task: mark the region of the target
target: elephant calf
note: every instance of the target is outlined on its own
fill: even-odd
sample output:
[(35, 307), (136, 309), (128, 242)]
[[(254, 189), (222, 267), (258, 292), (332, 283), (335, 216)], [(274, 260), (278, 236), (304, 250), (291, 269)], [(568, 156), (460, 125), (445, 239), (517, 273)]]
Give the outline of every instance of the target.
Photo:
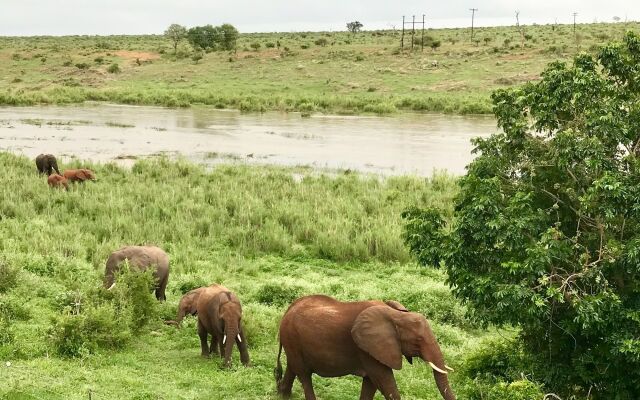
[(68, 180), (72, 182), (83, 182), (89, 180), (95, 181), (96, 179), (94, 172), (88, 169), (71, 169), (69, 170), (65, 170), (63, 176)]
[(35, 161), (38, 173), (43, 174), (51, 175), (54, 170), (60, 176), (60, 170), (59, 172), (57, 161), (54, 155), (50, 154), (41, 154), (36, 157)]
[(186, 293), (181, 299), (178, 306), (178, 310), (176, 320), (172, 321), (166, 321), (166, 323), (172, 325), (176, 325), (176, 327), (180, 327), (182, 321), (186, 315), (197, 316), (197, 305), (200, 295), (207, 287), (200, 287), (192, 290)]
[(113, 252), (109, 257), (106, 264), (104, 283), (104, 287), (110, 290), (115, 286), (115, 276), (121, 265), (124, 261), (128, 261), (131, 268), (141, 271), (144, 271), (149, 268), (154, 268), (153, 275), (156, 281), (155, 294), (157, 299), (162, 301), (166, 300), (165, 290), (168, 282), (169, 270), (169, 259), (167, 254), (160, 248), (153, 246), (125, 246)]
[(69, 191), (68, 182), (66, 178), (60, 175), (56, 174), (53, 174), (48, 177), (47, 182), (48, 180), (48, 185), (52, 188), (63, 188)]
[[(201, 344), (201, 355), (208, 358), (211, 353), (217, 354), (220, 348), (220, 354), (224, 359), (225, 366), (231, 366), (231, 354), (234, 343), (238, 345), (242, 364), (246, 366), (250, 363), (246, 339), (241, 321), (242, 317), (242, 309), (239, 298), (223, 285), (212, 285), (205, 288), (200, 294), (197, 302), (198, 332)], [(212, 337), (210, 347), (207, 342), (209, 333)]]
[[(276, 381), (278, 393), (285, 398), (290, 398), (293, 383), (296, 375), (302, 384), (306, 400), (316, 400), (312, 384), (312, 373), (325, 377), (353, 375), (362, 377), (361, 400), (372, 400), (378, 389), (387, 400), (400, 400), (400, 396), (392, 370), (401, 370), (403, 356), (411, 363), (413, 357), (420, 357), (433, 368), (434, 378), (444, 400), (456, 400), (448, 382), (447, 370), (453, 370), (445, 365), (443, 355), (426, 319), (420, 314), (407, 311), (400, 303), (375, 301), (341, 302), (327, 296), (315, 295), (300, 298), (291, 305), (283, 317), (279, 328), (280, 345), (276, 368)], [(280, 358), (283, 347), (286, 353), (287, 365), (283, 376)]]

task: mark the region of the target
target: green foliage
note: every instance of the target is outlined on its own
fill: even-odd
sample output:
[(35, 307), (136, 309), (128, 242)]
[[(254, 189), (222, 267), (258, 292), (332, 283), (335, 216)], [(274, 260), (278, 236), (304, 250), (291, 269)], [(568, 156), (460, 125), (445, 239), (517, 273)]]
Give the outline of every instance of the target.
[(325, 38), (320, 38), (314, 41), (314, 43), (318, 46), (325, 47), (328, 43), (327, 39)]
[(77, 68), (81, 70), (85, 70), (90, 68), (90, 64), (86, 63), (77, 63), (75, 64), (76, 68)]
[(547, 67), (540, 82), (527, 84), (519, 88), (496, 91), (493, 95), (494, 111), (502, 132), (475, 142), (479, 154), (460, 183), (460, 192), (455, 201), (455, 215), (448, 223), (433, 210), (411, 210), (404, 214), (408, 222), (405, 238), (412, 251), (423, 264), (445, 267), (455, 295), (471, 306), (475, 319), (486, 324), (513, 324), (520, 327), (525, 350), (546, 367), (538, 369), (536, 378), (558, 394), (584, 396), (588, 391), (593, 399), (631, 399), (640, 397), (640, 313), (640, 217), (640, 122), (640, 36), (629, 32), (622, 43), (613, 43), (604, 47), (596, 57), (586, 54), (578, 55), (571, 66), (556, 62)]
[(178, 53), (177, 52), (177, 47), (180, 41), (187, 38), (187, 28), (178, 24), (172, 24), (165, 30), (164, 35), (172, 42), (174, 50), (174, 54)]
[(117, 63), (113, 63), (107, 68), (107, 72), (114, 74), (120, 73), (122, 71)]
[(285, 285), (278, 283), (269, 283), (261, 286), (256, 293), (256, 300), (260, 303), (267, 305), (273, 305), (281, 307), (283, 306), (287, 306), (296, 299), (302, 295), (302, 288), (298, 286)]
[(223, 50), (229, 51), (236, 48), (239, 33), (235, 27), (229, 24), (224, 24), (220, 26), (204, 25), (206, 26), (197, 26), (189, 29), (186, 35), (187, 39), (194, 49), (199, 49), (204, 51)]
[(261, 45), (259, 42), (254, 42), (250, 44), (250, 46), (254, 51), (258, 51), (260, 49)]
[(364, 25), (360, 22), (358, 21), (354, 21), (346, 24), (347, 30), (353, 34), (358, 33), (361, 29), (363, 26)]
[(144, 273), (132, 271), (124, 265), (116, 278), (117, 284), (111, 291), (99, 290), (91, 290), (85, 293), (77, 292), (68, 292), (58, 297), (58, 302), (63, 312), (52, 319), (52, 326), (49, 332), (58, 354), (65, 357), (77, 357), (93, 353), (102, 348), (118, 349), (124, 347), (135, 333), (137, 333), (154, 319), (158, 314), (156, 299), (151, 295), (151, 289), (154, 285), (151, 270)]
[(11, 265), (6, 261), (0, 258), (0, 293), (6, 293), (17, 285), (19, 270)]

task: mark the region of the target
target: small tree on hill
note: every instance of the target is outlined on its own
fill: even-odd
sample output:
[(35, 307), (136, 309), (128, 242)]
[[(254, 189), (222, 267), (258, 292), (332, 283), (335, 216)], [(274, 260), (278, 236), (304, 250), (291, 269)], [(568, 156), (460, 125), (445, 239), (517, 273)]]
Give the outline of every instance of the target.
[(410, 209), (403, 215), (408, 221), (405, 240), (422, 264), (445, 267), (454, 294), (471, 307), (473, 317), (485, 324), (520, 326), (520, 337), (530, 355), (537, 360), (541, 368), (532, 368), (535, 377), (566, 398), (615, 399), (640, 399), (640, 36), (628, 32), (623, 43), (608, 44), (596, 57), (583, 53), (577, 56), (571, 66), (558, 62), (551, 63), (543, 73), (541, 81), (513, 89), (496, 91), (492, 96), (497, 122), (502, 131), (486, 139), (475, 139), (477, 158), (469, 165), (467, 174), (459, 182), (460, 191), (454, 203), (452, 220), (446, 221), (437, 209)]
[(353, 34), (355, 34), (359, 32), (363, 26), (364, 25), (360, 22), (358, 21), (354, 21), (346, 24), (348, 31), (352, 33)]
[(237, 45), (237, 40), (239, 36), (239, 32), (233, 25), (229, 24), (224, 24), (219, 27), (219, 32), (221, 33), (220, 42), (220, 47), (224, 50), (230, 51), (231, 50), (235, 50)]
[(177, 52), (177, 47), (179, 42), (187, 37), (187, 30), (185, 27), (178, 24), (172, 24), (165, 30), (164, 35), (173, 43), (174, 53), (175, 55)]

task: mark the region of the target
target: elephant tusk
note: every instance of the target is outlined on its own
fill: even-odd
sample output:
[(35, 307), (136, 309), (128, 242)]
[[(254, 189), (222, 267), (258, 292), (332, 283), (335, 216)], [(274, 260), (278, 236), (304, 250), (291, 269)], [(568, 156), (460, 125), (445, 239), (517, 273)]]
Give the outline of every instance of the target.
[(445, 364), (445, 368), (450, 371), (452, 372), (456, 371), (454, 369), (450, 367)]
[(240, 334), (238, 334), (237, 337), (238, 340), (241, 344), (242, 340), (240, 336)]
[(106, 290), (112, 290), (115, 286), (116, 285), (115, 282)]
[(223, 337), (223, 343), (222, 341), (223, 345), (226, 343), (227, 336), (226, 333)]
[(429, 364), (431, 367), (431, 368), (440, 373), (444, 374), (448, 374), (449, 373), (439, 368), (434, 364), (431, 362), (429, 362)]

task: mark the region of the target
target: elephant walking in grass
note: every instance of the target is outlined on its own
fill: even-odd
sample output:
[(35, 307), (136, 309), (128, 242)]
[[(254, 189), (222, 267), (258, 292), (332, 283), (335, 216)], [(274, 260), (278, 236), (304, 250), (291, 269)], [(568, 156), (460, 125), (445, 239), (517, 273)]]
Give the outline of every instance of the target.
[[(291, 396), (292, 386), (296, 377), (300, 380), (306, 400), (316, 400), (312, 384), (312, 374), (328, 377), (351, 375), (363, 377), (360, 400), (372, 400), (377, 390), (388, 400), (400, 400), (400, 396), (392, 370), (401, 370), (403, 355), (411, 364), (413, 356), (421, 358), (431, 366), (439, 390), (444, 400), (456, 400), (448, 381), (448, 372), (453, 370), (445, 365), (443, 355), (426, 319), (421, 314), (409, 312), (398, 302), (365, 301), (359, 302), (341, 302), (327, 296), (316, 295), (299, 298), (289, 307), (282, 319), (279, 332), (280, 345), (275, 373), (278, 393), (285, 399)], [(283, 376), (280, 358), (283, 347), (287, 358), (286, 369)]]
[(160, 248), (153, 246), (125, 246), (113, 252), (109, 257), (106, 264), (104, 283), (104, 287), (110, 290), (115, 286), (115, 276), (120, 267), (123, 262), (127, 261), (132, 269), (144, 271), (150, 268), (154, 268), (153, 275), (156, 281), (155, 292), (156, 298), (161, 301), (166, 300), (165, 290), (168, 282), (169, 270), (169, 259), (167, 254)]
[[(198, 332), (201, 344), (201, 356), (207, 357), (220, 351), (220, 356), (224, 358), (224, 362), (227, 367), (231, 365), (231, 355), (234, 343), (238, 347), (242, 364), (248, 366), (250, 362), (246, 339), (242, 323), (242, 308), (238, 297), (223, 285), (211, 285), (203, 290), (200, 294), (197, 302)], [(210, 347), (208, 343), (208, 334), (212, 337)]]
[(93, 171), (88, 169), (71, 169), (64, 171), (63, 175), (68, 181), (73, 182), (84, 182), (88, 180), (96, 181), (95, 175)]
[(57, 161), (54, 155), (50, 154), (41, 154), (36, 157), (35, 161), (38, 173), (43, 174), (51, 175), (54, 170), (59, 175), (61, 175), (60, 170), (59, 172)]

